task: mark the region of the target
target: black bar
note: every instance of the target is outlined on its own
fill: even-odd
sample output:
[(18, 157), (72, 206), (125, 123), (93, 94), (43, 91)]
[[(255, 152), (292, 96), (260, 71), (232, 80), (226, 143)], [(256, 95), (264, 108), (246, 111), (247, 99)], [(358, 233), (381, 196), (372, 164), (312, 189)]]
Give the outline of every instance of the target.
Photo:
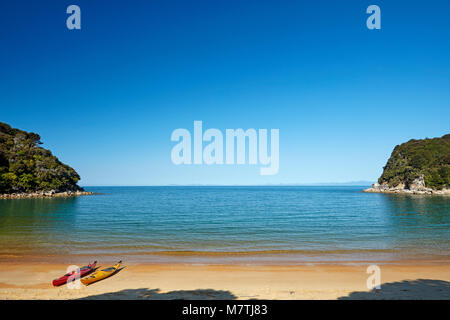
[(378, 315), (382, 319), (391, 315), (393, 310), (404, 316), (412, 316), (424, 311), (443, 314), (448, 310), (449, 302), (444, 300), (440, 301), (427, 300), (421, 301), (379, 300), (363, 301), (359, 300), (353, 301), (333, 301), (329, 300), (315, 301), (257, 300), (160, 300), (81, 300), (45, 301), (41, 300), (29, 301), (15, 301), (0, 301), (0, 307), (3, 312), (11, 311), (15, 318), (22, 313), (29, 316), (30, 309), (34, 312), (44, 314), (54, 313), (60, 316), (68, 315), (73, 316), (85, 317), (110, 315), (118, 316), (126, 320), (139, 314), (142, 320), (153, 319), (282, 319), (311, 319), (327, 316), (335, 318), (339, 316), (348, 316), (361, 318)]

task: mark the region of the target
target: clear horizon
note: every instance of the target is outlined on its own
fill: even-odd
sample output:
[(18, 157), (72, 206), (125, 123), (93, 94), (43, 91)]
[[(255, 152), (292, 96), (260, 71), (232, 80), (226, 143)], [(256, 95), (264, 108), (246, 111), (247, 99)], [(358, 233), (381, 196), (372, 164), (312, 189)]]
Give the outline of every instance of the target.
[[(411, 139), (440, 137), (450, 132), (450, 43), (450, 29), (447, 24), (450, 3), (445, 1), (377, 1), (382, 17), (381, 30), (368, 30), (366, 25), (368, 1), (324, 2), (278, 2), (198, 1), (194, 7), (183, 1), (151, 2), (99, 1), (77, 0), (82, 12), (81, 30), (67, 30), (67, 4), (48, 1), (31, 2), (21, 0), (5, 3), (0, 13), (0, 33), (4, 50), (0, 50), (0, 120), (20, 129), (38, 133), (47, 149), (81, 175), (80, 186), (250, 185), (336, 184), (355, 181), (377, 181), (394, 147)], [(176, 143), (170, 140), (172, 131), (181, 127), (192, 131), (195, 120), (202, 120), (205, 129), (279, 129), (279, 172), (271, 177), (259, 175), (260, 165), (173, 165), (170, 151)]]

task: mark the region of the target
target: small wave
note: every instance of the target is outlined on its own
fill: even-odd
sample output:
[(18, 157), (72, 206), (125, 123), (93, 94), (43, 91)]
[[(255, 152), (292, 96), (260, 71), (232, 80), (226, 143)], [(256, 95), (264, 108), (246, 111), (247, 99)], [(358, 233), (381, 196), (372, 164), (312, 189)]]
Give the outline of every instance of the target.
[(393, 251), (392, 249), (353, 249), (349, 250), (261, 250), (239, 251), (217, 251), (183, 250), (172, 250), (156, 251), (134, 252), (123, 253), (125, 254), (152, 255), (163, 255), (186, 256), (234, 256), (269, 255), (276, 255), (280, 254), (287, 255), (312, 255), (310, 256), (329, 255), (354, 254), (373, 253), (389, 253)]

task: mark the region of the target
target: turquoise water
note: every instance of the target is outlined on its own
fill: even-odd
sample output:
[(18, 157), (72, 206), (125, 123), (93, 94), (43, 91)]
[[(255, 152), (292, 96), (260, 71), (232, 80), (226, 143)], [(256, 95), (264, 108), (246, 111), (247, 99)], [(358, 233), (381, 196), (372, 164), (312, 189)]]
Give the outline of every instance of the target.
[(278, 261), (367, 260), (400, 259), (447, 259), (450, 251), (450, 201), (449, 197), (370, 194), (360, 192), (364, 187), (91, 187), (85, 189), (103, 194), (73, 198), (0, 200), (0, 256), (8, 260), (16, 257), (39, 256), (69, 257), (80, 255), (94, 258), (99, 256), (112, 257), (127, 255), (129, 259), (152, 262), (175, 260), (185, 262), (209, 260), (220, 261), (248, 260), (274, 262)]

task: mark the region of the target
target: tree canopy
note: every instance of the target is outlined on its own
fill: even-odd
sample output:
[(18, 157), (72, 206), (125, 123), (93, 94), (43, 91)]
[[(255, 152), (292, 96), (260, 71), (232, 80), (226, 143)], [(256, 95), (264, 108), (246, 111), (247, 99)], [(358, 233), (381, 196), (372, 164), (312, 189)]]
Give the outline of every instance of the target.
[(440, 138), (425, 139), (419, 140), (411, 140), (395, 147), (387, 163), (381, 176), (378, 181), (380, 184), (385, 183), (393, 188), (403, 182), (407, 188), (416, 179), (423, 175), (426, 187), (434, 189), (450, 188), (450, 133)]
[(56, 192), (73, 191), (81, 191), (82, 189), (77, 184), (80, 177), (74, 169), (58, 160), (50, 151), (40, 146), (42, 143), (38, 134), (32, 132), (28, 132), (13, 128), (6, 123), (0, 122), (0, 194), (11, 193), (27, 193), (41, 191), (48, 191), (55, 190)]

